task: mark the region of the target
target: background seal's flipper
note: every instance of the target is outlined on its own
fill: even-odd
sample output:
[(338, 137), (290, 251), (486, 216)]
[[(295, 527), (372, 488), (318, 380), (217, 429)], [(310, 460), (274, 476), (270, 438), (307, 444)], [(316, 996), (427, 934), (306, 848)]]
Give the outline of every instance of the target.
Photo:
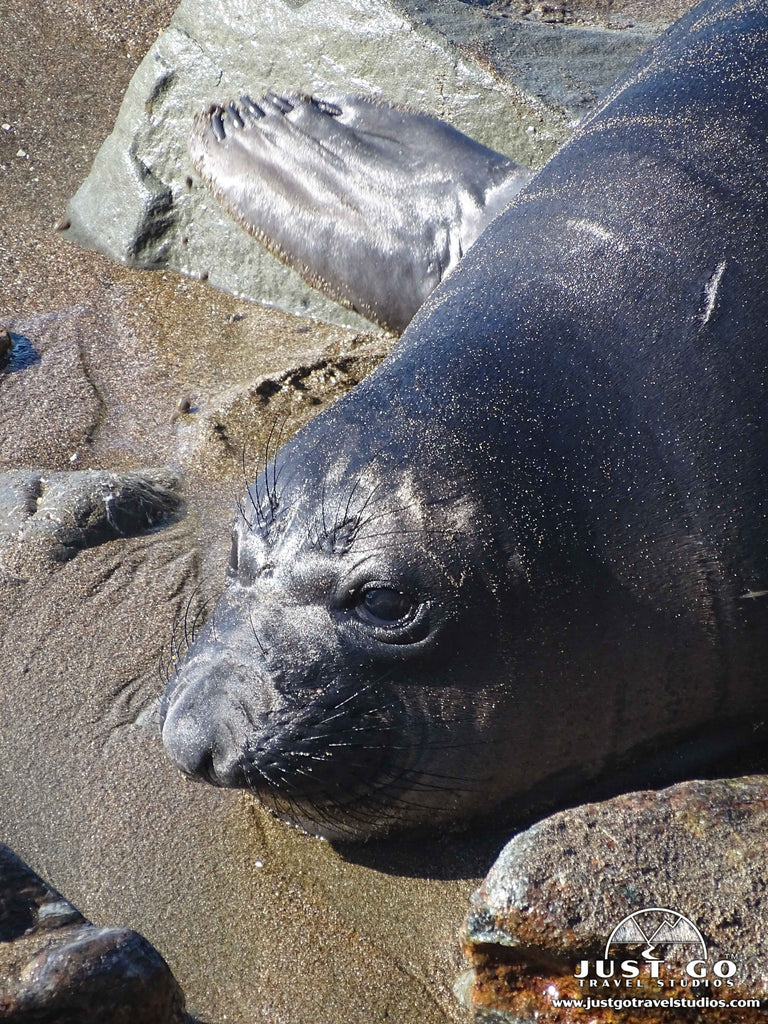
[(402, 331), (433, 289), (451, 270), (486, 225), (527, 183), (533, 172), (478, 143), (435, 118), (360, 97), (348, 96), (330, 101), (291, 94), (282, 96), (269, 93), (256, 103), (246, 95), (225, 107), (213, 106), (195, 119), (190, 152), (197, 170), (234, 217), (315, 287), (392, 330)]

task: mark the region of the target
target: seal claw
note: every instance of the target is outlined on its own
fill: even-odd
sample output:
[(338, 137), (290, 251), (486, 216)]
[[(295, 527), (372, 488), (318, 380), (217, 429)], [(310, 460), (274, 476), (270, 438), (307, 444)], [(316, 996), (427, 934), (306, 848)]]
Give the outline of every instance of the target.
[(265, 96), (265, 100), (270, 103), (282, 113), (285, 114), (292, 112), (294, 109), (294, 104), (286, 97), (278, 95), (271, 91), (268, 91)]
[(212, 114), (211, 119), (211, 126), (215, 136), (219, 142), (223, 142), (226, 138), (226, 134), (220, 109), (217, 108), (215, 113)]
[(235, 126), (240, 129), (245, 128), (245, 122), (234, 103), (231, 102), (227, 105), (226, 110)]
[(336, 104), (329, 101), (312, 97), (311, 102), (319, 111), (333, 117), (339, 117), (342, 113), (342, 108)]
[(246, 94), (242, 94), (240, 97), (240, 103), (245, 110), (253, 116), (259, 119), (265, 117), (265, 111)]

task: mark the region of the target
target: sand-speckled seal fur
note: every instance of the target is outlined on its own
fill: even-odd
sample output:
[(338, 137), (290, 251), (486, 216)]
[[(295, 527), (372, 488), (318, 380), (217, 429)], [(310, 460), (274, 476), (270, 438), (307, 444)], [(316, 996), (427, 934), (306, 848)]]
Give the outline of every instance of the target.
[(396, 827), (447, 822), (548, 797), (563, 800), (577, 783), (684, 744), (695, 758), (736, 743), (766, 714), (768, 647), (768, 14), (764, 2), (716, 0), (698, 5), (668, 32), (508, 208), (495, 218), (416, 316), (392, 354), (368, 379), (290, 440), (251, 488), (235, 525), (227, 585), (214, 613), (177, 671), (166, 696), (164, 743), (181, 769), (221, 785), (249, 787), (288, 821), (328, 837), (362, 837)]

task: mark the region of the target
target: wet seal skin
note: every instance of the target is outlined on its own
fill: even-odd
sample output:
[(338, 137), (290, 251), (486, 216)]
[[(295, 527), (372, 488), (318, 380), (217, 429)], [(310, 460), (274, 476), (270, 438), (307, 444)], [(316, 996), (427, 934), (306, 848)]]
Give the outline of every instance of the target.
[(183, 771), (222, 786), (247, 787), (284, 819), (328, 839), (362, 838), (395, 829), (463, 822), (476, 815), (519, 813), (546, 800), (563, 804), (585, 780), (624, 780), (618, 770), (689, 772), (740, 744), (766, 714), (768, 649), (768, 182), (768, 13), (763, 3), (716, 0), (700, 4), (668, 31), (571, 140), (487, 229), (418, 313), (392, 354), (374, 373), (287, 443), (249, 489), (235, 524), (227, 584), (216, 609), (178, 668), (165, 697), (163, 738), (168, 755)]

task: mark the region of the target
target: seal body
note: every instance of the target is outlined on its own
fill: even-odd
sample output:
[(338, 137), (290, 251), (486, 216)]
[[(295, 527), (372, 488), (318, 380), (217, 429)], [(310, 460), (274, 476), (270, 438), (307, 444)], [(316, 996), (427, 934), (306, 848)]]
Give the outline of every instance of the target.
[(562, 801), (581, 781), (611, 774), (621, 764), (645, 765), (657, 750), (686, 750), (695, 761), (737, 743), (766, 710), (768, 642), (768, 16), (763, 3), (717, 0), (699, 5), (660, 39), (638, 67), (482, 236), (418, 314), (389, 359), (350, 394), (291, 439), (252, 487), (235, 527), (229, 578), (220, 602), (168, 688), (163, 736), (167, 752), (182, 769), (218, 784), (249, 787), (283, 817), (320, 836), (358, 838), (397, 827), (453, 821), (500, 808), (518, 811), (546, 798)]

